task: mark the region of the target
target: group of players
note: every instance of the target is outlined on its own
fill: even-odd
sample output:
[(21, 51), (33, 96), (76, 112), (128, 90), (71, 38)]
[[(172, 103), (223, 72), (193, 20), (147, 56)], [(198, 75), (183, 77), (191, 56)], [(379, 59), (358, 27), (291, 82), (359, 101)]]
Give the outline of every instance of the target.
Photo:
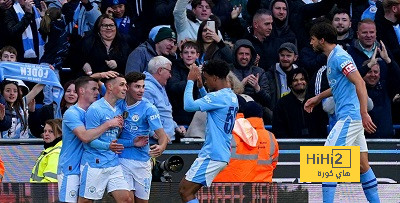
[[(103, 73), (105, 93), (102, 98), (98, 100), (99, 90), (99, 85), (97, 80), (91, 77), (85, 76), (79, 78), (74, 82), (78, 97), (77, 103), (66, 111), (63, 118), (63, 144), (60, 155), (58, 173), (59, 201), (64, 202), (91, 202), (102, 198), (106, 189), (114, 197), (117, 202), (148, 202), (152, 177), (150, 157), (160, 156), (167, 146), (168, 138), (163, 129), (158, 111), (155, 106), (143, 98), (145, 74), (133, 72), (124, 77), (114, 72)], [(182, 181), (181, 197), (189, 200), (193, 197), (201, 184), (211, 185), (212, 179), (229, 163), (231, 134), (238, 106), (236, 96), (229, 87), (226, 78), (230, 70), (226, 63), (217, 61), (209, 63), (202, 68), (203, 75), (197, 66), (193, 67), (188, 77), (189, 81), (185, 93), (185, 111), (216, 111), (208, 117), (207, 134), (218, 134), (223, 136), (214, 136), (206, 141), (197, 160), (186, 176), (186, 180)], [(193, 81), (197, 81), (203, 98), (193, 101)], [(149, 146), (148, 142), (150, 131), (154, 132), (159, 144)], [(203, 86), (202, 77), (212, 93), (208, 94)], [(217, 148), (211, 147), (216, 144), (224, 145)], [(206, 174), (213, 174), (211, 180)], [(219, 118), (223, 114), (225, 118)]]
[[(106, 91), (104, 97), (98, 100), (99, 88), (97, 82), (89, 77), (83, 77), (76, 80), (75, 84), (78, 95), (78, 103), (67, 110), (63, 119), (63, 144), (60, 156), (58, 177), (60, 202), (76, 202), (78, 197), (81, 202), (101, 199), (106, 188), (113, 196), (117, 202), (148, 202), (151, 182), (151, 171), (150, 156), (159, 156), (165, 150), (168, 140), (162, 128), (157, 109), (142, 98), (144, 90), (144, 75), (140, 73), (130, 73), (124, 77), (108, 75), (105, 83)], [(325, 144), (327, 146), (360, 146), (360, 177), (365, 195), (369, 202), (379, 202), (378, 190), (376, 178), (368, 163), (368, 151), (364, 131), (373, 132), (377, 129), (367, 112), (367, 95), (365, 85), (351, 57), (336, 42), (336, 30), (330, 24), (318, 23), (311, 30), (311, 44), (315, 51), (322, 52), (328, 56), (327, 71), (328, 80), (331, 88), (308, 100), (304, 108), (309, 112), (326, 97), (333, 95), (336, 105), (336, 113), (338, 121), (331, 131)], [(230, 69), (224, 61), (209, 61), (201, 70), (194, 65), (190, 70), (184, 96), (184, 107), (186, 111), (207, 111), (206, 137), (205, 142), (197, 158), (181, 182), (179, 190), (183, 202), (197, 203), (196, 192), (204, 185), (210, 186), (213, 179), (229, 162), (232, 131), (238, 109), (238, 102), (226, 79)], [(337, 183), (323, 183), (323, 202), (333, 202)], [(148, 138), (150, 130), (155, 131), (159, 144), (149, 147)], [(195, 81), (198, 85), (202, 98), (193, 101), (193, 86)], [(210, 93), (206, 92), (203, 86), (202, 77), (208, 89)]]

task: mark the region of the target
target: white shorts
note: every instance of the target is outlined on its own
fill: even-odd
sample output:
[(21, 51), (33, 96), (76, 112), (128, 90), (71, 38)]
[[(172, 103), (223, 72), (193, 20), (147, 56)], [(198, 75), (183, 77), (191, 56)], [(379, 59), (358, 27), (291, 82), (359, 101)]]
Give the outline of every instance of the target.
[(120, 162), (123, 172), (125, 180), (127, 181), (129, 190), (135, 191), (135, 196), (141, 199), (145, 200), (149, 200), (151, 183), (152, 179), (151, 166), (151, 161), (149, 160), (146, 162), (128, 159), (120, 158)]
[(128, 185), (123, 176), (122, 169), (120, 165), (112, 167), (106, 168), (92, 168), (87, 164), (85, 165), (81, 165), (81, 174), (80, 181), (81, 185), (79, 193), (79, 196), (88, 199), (95, 200), (99, 200), (103, 198), (104, 192), (106, 188), (108, 193), (118, 190), (128, 190)]
[(79, 185), (80, 185), (79, 175), (65, 175), (62, 173), (58, 175), (57, 174), (58, 185), (59, 197), (59, 201), (62, 202), (77, 202), (78, 198)]
[(204, 158), (198, 157), (193, 163), (188, 171), (185, 175), (186, 175), (185, 179), (192, 182), (204, 185), (205, 186), (210, 187), (212, 182), (219, 172), (224, 169), (227, 165), (227, 163), (226, 162), (218, 161), (214, 161), (209, 158)]
[(332, 129), (329, 134), (326, 143), (325, 141), (325, 146), (360, 146), (360, 152), (368, 152), (368, 150), (367, 145), (364, 133), (364, 129), (361, 120), (353, 120), (349, 117), (348, 116), (345, 120), (341, 120), (337, 121), (337, 122)]

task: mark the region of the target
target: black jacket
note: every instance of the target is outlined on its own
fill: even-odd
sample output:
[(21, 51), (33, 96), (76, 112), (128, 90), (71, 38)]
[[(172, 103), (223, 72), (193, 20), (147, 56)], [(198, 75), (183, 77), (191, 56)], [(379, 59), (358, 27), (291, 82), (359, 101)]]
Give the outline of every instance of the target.
[[(166, 88), (167, 93), (170, 102), (172, 106), (172, 114), (174, 121), (180, 125), (189, 125), (193, 117), (195, 112), (189, 112), (185, 111), (183, 107), (184, 105), (183, 101), (184, 101), (183, 97), (187, 81), (187, 77), (190, 69), (186, 67), (182, 59), (178, 59), (173, 62), (172, 67), (172, 77), (168, 80)], [(200, 96), (199, 91), (196, 84), (193, 88), (193, 98), (197, 100)]]
[(319, 123), (312, 119), (311, 115), (304, 110), (304, 106), (306, 99), (302, 102), (296, 98), (296, 97), (292, 92), (287, 95), (281, 98), (276, 106), (274, 110), (272, 126), (272, 132), (275, 134), (276, 138), (326, 138), (327, 135), (326, 126), (317, 124)]
[[(0, 131), (5, 131), (11, 128), (11, 124), (12, 116), (10, 112), (8, 111), (6, 111), (6, 113), (3, 119), (3, 120), (0, 121)], [(0, 103), (4, 105), (6, 107), (7, 104), (3, 96), (0, 93)]]

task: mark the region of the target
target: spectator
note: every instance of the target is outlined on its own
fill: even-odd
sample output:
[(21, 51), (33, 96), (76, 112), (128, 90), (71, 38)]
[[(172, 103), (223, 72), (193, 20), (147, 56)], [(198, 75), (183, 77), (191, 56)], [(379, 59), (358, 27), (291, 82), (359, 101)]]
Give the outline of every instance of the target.
[(256, 58), (256, 52), (252, 44), (249, 40), (242, 39), (236, 42), (234, 48), (234, 53), (235, 61), (233, 66), (232, 71), (241, 82), (244, 86), (244, 94), (248, 95), (254, 99), (258, 103), (265, 107), (269, 107), (269, 102), (271, 98), (270, 92), (268, 92), (268, 82), (266, 74), (263, 69), (253, 65)]
[[(218, 174), (214, 181), (215, 182), (272, 182), (273, 171), (276, 167), (279, 150), (278, 144), (273, 134), (265, 129), (263, 120), (262, 119), (262, 107), (255, 102), (247, 102), (242, 107), (244, 113), (238, 113), (232, 134), (233, 138), (231, 143), (232, 153), (228, 166)], [(248, 159), (251, 155), (257, 155), (257, 157)], [(241, 155), (245, 155), (244, 159)]]
[[(183, 106), (183, 96), (187, 81), (187, 76), (192, 66), (198, 58), (200, 53), (200, 49), (196, 42), (192, 41), (188, 41), (183, 43), (181, 47), (181, 59), (173, 61), (172, 66), (172, 77), (168, 80), (166, 88), (167, 93), (172, 106), (172, 114), (174, 121), (182, 125), (189, 125), (192, 120), (194, 113), (184, 111)], [(193, 91), (195, 99), (199, 98), (199, 92), (196, 84)]]
[(41, 15), (43, 16), (47, 8), (44, 2), (41, 2), (41, 13), (35, 8), (33, 0), (19, 0), (14, 3), (13, 7), (6, 10), (4, 14), (4, 21), (6, 25), (6, 31), (8, 34), (8, 43), (17, 49), (17, 53), (23, 53), (18, 56), (18, 61), (22, 62), (33, 63), (37, 64), (42, 56), (43, 54), (43, 47), (45, 43), (42, 39), (40, 34), (38, 30), (40, 26)]
[(128, 15), (127, 6), (127, 1), (125, 0), (107, 0), (101, 5), (106, 9), (105, 13), (110, 15), (113, 16), (116, 22), (117, 30), (118, 28), (119, 33), (125, 41), (129, 45), (130, 49), (130, 51), (134, 49), (139, 44), (136, 44), (137, 39), (136, 38), (135, 40), (136, 36), (132, 35), (133, 30), (135, 26), (132, 21), (130, 16)]
[(38, 158), (35, 165), (32, 170), (32, 173), (30, 179), (30, 183), (45, 182), (57, 182), (57, 170), (59, 157), (62, 144), (62, 128), (61, 123), (62, 123), (61, 119), (50, 119), (52, 120), (47, 120), (44, 128), (43, 139), (45, 143), (44, 146), (45, 149), (41, 152), (41, 154)]
[(199, 44), (200, 50), (200, 56), (197, 62), (201, 65), (211, 59), (217, 59), (225, 61), (228, 63), (232, 63), (233, 61), (232, 57), (232, 53), (229, 47), (224, 42), (217, 34), (218, 33), (214, 32), (218, 30), (217, 22), (213, 21), (215, 26), (216, 27), (212, 28), (206, 25), (211, 21), (204, 20), (201, 24), (200, 24), (198, 33), (197, 34), (197, 43)]
[[(360, 21), (358, 27), (357, 35), (357, 39), (350, 46), (347, 51), (352, 57), (357, 67), (360, 72), (361, 76), (364, 76), (369, 70), (367, 67), (363, 67), (363, 62), (371, 58), (377, 49), (381, 46), (376, 37), (376, 29), (375, 22), (369, 19), (365, 19)], [(379, 61), (381, 67), (387, 65), (383, 61)], [(389, 58), (394, 58), (391, 55), (390, 51), (387, 50)], [(380, 55), (380, 52), (376, 52), (379, 54)]]
[(40, 63), (44, 63), (51, 64), (56, 70), (58, 76), (59, 74), (58, 72), (62, 70), (63, 61), (67, 54), (69, 46), (70, 45), (67, 38), (69, 33), (66, 30), (66, 23), (61, 13), (61, 9), (53, 7), (48, 9), (45, 13), (45, 15), (42, 19), (40, 26), (39, 32), (40, 32), (43, 40), (46, 41), (44, 48), (45, 51), (43, 56), (40, 60)]
[(391, 101), (394, 95), (399, 91), (400, 83), (400, 69), (396, 62), (391, 60), (388, 55), (384, 44), (382, 44), (382, 49), (377, 48), (381, 55), (386, 66), (380, 67), (380, 63), (376, 61), (381, 59), (376, 57), (376, 51), (372, 58), (366, 61), (363, 65), (368, 67), (368, 72), (363, 78), (366, 84), (368, 95), (372, 100), (374, 104), (374, 108), (369, 112), (371, 116), (373, 122), (378, 126), (377, 130), (373, 133), (366, 133), (366, 138), (394, 138), (393, 133), (393, 126), (391, 109)]
[[(85, 34), (85, 33), (96, 28), (96, 21), (101, 15), (101, 11), (100, 13), (99, 8), (96, 2), (92, 2), (88, 0), (80, 0), (77, 6), (78, 7), (73, 8), (73, 5), (71, 5), (74, 10), (72, 19), (73, 19), (70, 32), (75, 37), (82, 38)], [(75, 1), (70, 1), (72, 2), (67, 2), (72, 4)]]
[(350, 15), (348, 11), (343, 9), (336, 9), (333, 14), (332, 24), (335, 28), (338, 34), (337, 39), (338, 44), (342, 45), (342, 46), (346, 51), (348, 46), (350, 46), (354, 38), (354, 33), (351, 27), (351, 22)]
[[(192, 0), (191, 2), (192, 12), (187, 13), (186, 7), (188, 2), (187, 0), (177, 0), (173, 13), (174, 17), (175, 26), (178, 36), (178, 42), (187, 39), (195, 40), (197, 38), (200, 25), (202, 22), (208, 20), (219, 21), (218, 17), (212, 15), (211, 9), (213, 8), (214, 4), (211, 0)], [(222, 39), (222, 34), (218, 31), (218, 36)]]
[(375, 23), (376, 21), (377, 39), (382, 40), (387, 46), (387, 50), (392, 53), (397, 64), (400, 64), (400, 28), (398, 25), (400, 18), (400, 11), (399, 7), (400, 3), (400, 0), (383, 0), (384, 17), (376, 18)]
[[(13, 1), (11, 0), (4, 0), (0, 2), (0, 29), (5, 30), (6, 30), (5, 21), (4, 22), (5, 15), (4, 15), (6, 10), (10, 8), (13, 4)], [(0, 32), (0, 47), (3, 47), (7, 42), (7, 37), (8, 33), (6, 32)]]
[(17, 52), (15, 48), (11, 46), (7, 46), (3, 47), (0, 51), (1, 58), (0, 62), (1, 61), (16, 62), (17, 60)]
[[(177, 135), (184, 135), (186, 129), (182, 126), (178, 126), (176, 122), (173, 120), (172, 111), (172, 105), (171, 105), (166, 92), (165, 87), (169, 78), (171, 77), (171, 67), (172, 63), (166, 58), (162, 56), (156, 56), (150, 60), (148, 67), (148, 71), (143, 72), (146, 76), (145, 81), (145, 88), (144, 97), (150, 101), (158, 110), (160, 114), (160, 118), (165, 132), (168, 136), (170, 141), (174, 141), (177, 137)], [(154, 132), (150, 132), (150, 136), (153, 136)]]
[(255, 49), (258, 56), (256, 61), (254, 65), (263, 69), (267, 72), (273, 63), (274, 65), (277, 60), (277, 51), (280, 45), (282, 44), (280, 40), (276, 39), (272, 39), (270, 36), (273, 28), (272, 23), (273, 23), (273, 19), (271, 11), (264, 9), (259, 9), (253, 18), (252, 31), (245, 38), (249, 40), (253, 45)]
[(296, 36), (289, 26), (289, 8), (287, 0), (273, 0), (270, 2), (270, 6), (269, 8), (272, 13), (273, 20), (271, 37), (275, 39), (279, 39), (283, 42), (290, 42), (294, 44), (297, 44)]
[(125, 74), (127, 74), (134, 71), (142, 73), (149, 70), (147, 66), (149, 62), (153, 57), (158, 56), (166, 56), (171, 55), (171, 51), (175, 48), (176, 39), (176, 35), (171, 28), (165, 27), (161, 27), (155, 36), (154, 41), (149, 39), (140, 45), (133, 51), (129, 55), (126, 65)]
[(308, 82), (308, 76), (305, 70), (301, 68), (297, 68), (290, 72), (287, 78), (287, 83), (291, 90), (289, 94), (281, 98), (276, 105), (274, 109), (273, 119), (272, 124), (272, 131), (276, 136), (278, 138), (324, 138), (327, 136), (326, 125), (318, 125), (319, 121), (312, 120), (312, 117), (304, 110), (305, 98)]
[(129, 52), (129, 48), (120, 35), (118, 29), (116, 29), (116, 24), (115, 19), (106, 14), (102, 14), (97, 20), (93, 29), (93, 32), (83, 38), (82, 43), (81, 52), (78, 52), (77, 57), (81, 59), (80, 65), (78, 67), (83, 70), (86, 75), (90, 75), (94, 73), (104, 72), (112, 70), (122, 74), (126, 71), (124, 70), (127, 58)]
[(157, 24), (174, 26), (174, 18), (173, 11), (177, 0), (155, 0), (155, 13), (154, 11), (155, 17), (155, 22), (157, 22)]
[(270, 84), (268, 86), (271, 97), (270, 102), (270, 108), (268, 112), (268, 119), (271, 120), (272, 118), (272, 111), (277, 103), (279, 99), (286, 95), (290, 92), (290, 83), (287, 83), (287, 77), (290, 71), (299, 67), (295, 63), (298, 57), (298, 52), (297, 47), (292, 43), (288, 42), (281, 45), (278, 51), (279, 55), (279, 62), (275, 64), (275, 65), (271, 67), (269, 72), (267, 72), (267, 77)]
[(43, 89), (43, 85), (39, 84), (35, 85), (35, 86), (26, 96), (22, 97), (22, 95), (18, 88), (18, 82), (12, 80), (4, 79), (1, 84), (0, 88), (1, 92), (7, 103), (6, 108), (6, 114), (12, 114), (12, 123), (11, 127), (7, 130), (1, 132), (1, 138), (9, 138), (13, 139), (24, 138), (29, 138), (28, 131), (28, 115), (26, 110), (28, 103), (30, 103), (39, 92)]
[(4, 131), (10, 129), (11, 127), (12, 115), (8, 113), (6, 113), (6, 105), (7, 105), (6, 101), (2, 95), (1, 93), (0, 96), (0, 131)]
[[(53, 102), (47, 105), (44, 105), (40, 108), (36, 109), (34, 103), (31, 103), (28, 108), (29, 112), (28, 123), (31, 134), (35, 137), (40, 138), (43, 132), (43, 128), (46, 120), (52, 119), (56, 117), (55, 111), (57, 110), (57, 103)], [(74, 81), (68, 81), (63, 85), (64, 91), (64, 95), (61, 101), (60, 106), (61, 114), (64, 115), (64, 113), (70, 106), (74, 105), (77, 101), (78, 96), (76, 91)]]

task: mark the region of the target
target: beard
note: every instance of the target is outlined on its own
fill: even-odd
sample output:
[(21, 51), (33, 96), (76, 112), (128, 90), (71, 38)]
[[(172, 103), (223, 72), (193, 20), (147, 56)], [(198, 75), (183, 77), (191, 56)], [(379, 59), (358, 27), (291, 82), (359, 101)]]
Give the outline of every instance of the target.
[(349, 28), (346, 28), (348, 29), (344, 29), (343, 31), (337, 31), (338, 36), (342, 36), (348, 33), (349, 32)]
[(301, 94), (305, 92), (306, 90), (305, 86), (304, 89), (292, 89), (293, 92), (297, 94)]

